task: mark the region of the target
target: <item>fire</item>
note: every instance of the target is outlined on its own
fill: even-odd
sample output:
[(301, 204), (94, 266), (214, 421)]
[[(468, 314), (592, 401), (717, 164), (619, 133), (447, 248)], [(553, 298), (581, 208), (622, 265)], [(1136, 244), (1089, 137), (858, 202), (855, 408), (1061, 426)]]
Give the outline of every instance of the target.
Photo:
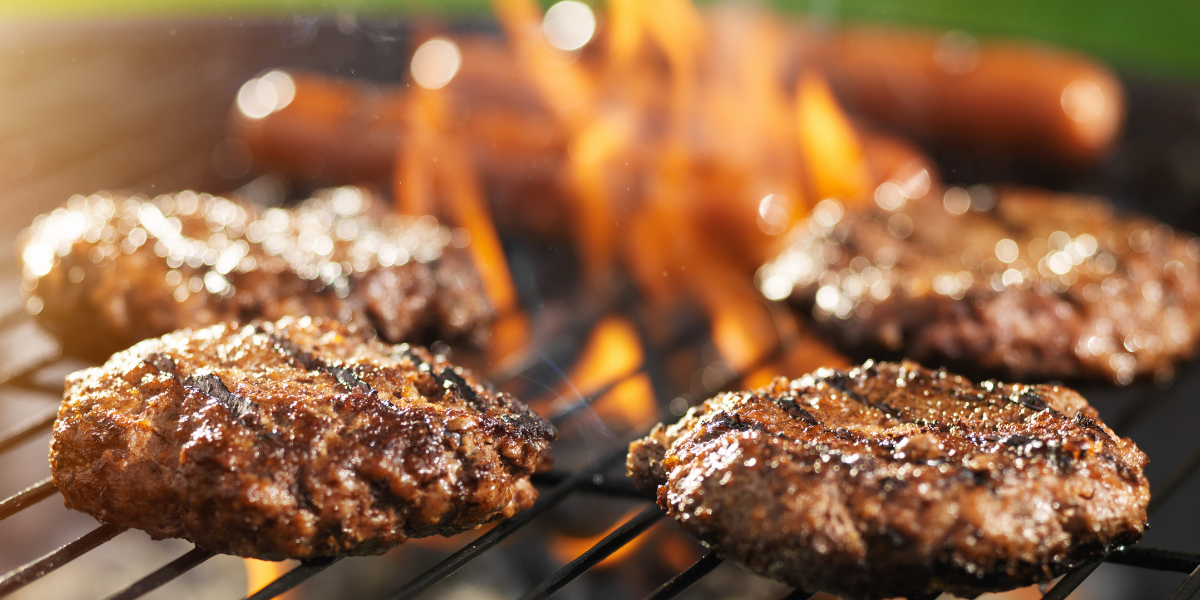
[[(247, 596), (254, 594), (298, 565), (298, 561), (264, 561), (248, 558), (243, 559), (247, 575)], [(298, 597), (294, 589), (275, 597), (281, 600), (294, 600)]]
[[(571, 537), (563, 535), (552, 538), (548, 545), (549, 552), (561, 562), (565, 564), (575, 559), (594, 546), (626, 522), (642, 511), (643, 507), (635, 507), (618, 519), (606, 530), (594, 536), (588, 537)], [(601, 569), (619, 564), (623, 561), (635, 555), (640, 548), (651, 538), (650, 531), (637, 537), (619, 548), (612, 554), (597, 564), (594, 568)]]
[(582, 353), (567, 377), (569, 385), (556, 390), (555, 408), (562, 408), (576, 402), (579, 396), (593, 393), (614, 382), (621, 382), (592, 403), (592, 407), (603, 421), (610, 423), (619, 421), (628, 426), (642, 425), (658, 418), (657, 404), (649, 378), (646, 374), (633, 375), (641, 368), (644, 358), (641, 342), (634, 326), (624, 317), (608, 317), (597, 324), (591, 333)]
[[(496, 331), (488, 350), (495, 363), (524, 345), (528, 338), (528, 322), (522, 315), (517, 315), (517, 297), (502, 246), (464, 143), (447, 125), (447, 98), (442, 89), (457, 73), (459, 66), (434, 63), (425, 68), (440, 85), (430, 89), (420, 89), (401, 100), (410, 147), (404, 152), (397, 152), (393, 183), (397, 211), (414, 215), (446, 213), (451, 222), (468, 231), (471, 240), (467, 249), (482, 281), (484, 290), (503, 323)], [(434, 40), (450, 46), (461, 61), (457, 46), (441, 38)], [(434, 194), (443, 202), (439, 205), (434, 202)], [(414, 57), (414, 75), (419, 67)], [(443, 211), (434, 210), (441, 205)]]

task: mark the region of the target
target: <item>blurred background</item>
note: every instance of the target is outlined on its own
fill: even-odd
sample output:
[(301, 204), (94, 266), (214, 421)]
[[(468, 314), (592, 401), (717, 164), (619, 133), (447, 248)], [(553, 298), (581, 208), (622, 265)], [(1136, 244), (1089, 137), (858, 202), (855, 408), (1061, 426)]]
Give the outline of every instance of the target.
[[(63, 205), (72, 195), (117, 189), (151, 196), (184, 189), (240, 194), (267, 203), (283, 202), (323, 185), (369, 181), (387, 187), (390, 175), (369, 164), (374, 155), (352, 156), (348, 165), (364, 168), (348, 182), (328, 156), (289, 162), (292, 173), (255, 143), (234, 107), (247, 82), (274, 70), (303, 71), (388, 91), (410, 88), (412, 51), (435, 33), (452, 40), (503, 38), (491, 4), (483, 1), (153, 0), (52, 0), (0, 4), (0, 313), (23, 310), (15, 241), (36, 215)], [(787, 0), (758, 6), (800, 25), (788, 35), (817, 40), (846, 28), (869, 33), (874, 26), (898, 27), (961, 50), (969, 57), (975, 46), (1005, 39), (1082, 53), (1110, 66), (1123, 86), (1124, 120), (1114, 142), (1083, 157), (974, 144), (905, 122), (859, 98), (839, 97), (852, 120), (915, 144), (949, 187), (1009, 182), (1109, 197), (1119, 208), (1148, 213), (1181, 230), (1200, 230), (1200, 2), (957, 2), (949, 0)], [(590, 520), (615, 523), (643, 506), (641, 500), (574, 498), (537, 527), (519, 536), (424, 596), (431, 598), (507, 598), (516, 596), (602, 538), (608, 525), (581, 526)], [(1127, 431), (1152, 458), (1148, 473), (1154, 482), (1174, 471), (1193, 447), (1200, 418), (1200, 370), (1187, 365), (1171, 380), (1085, 389), (1108, 420), (1145, 406)], [(102, 598), (189, 549), (187, 542), (153, 542), (139, 532), (128, 532), (13, 597)], [(638, 544), (562, 591), (562, 598), (639, 598), (704, 554), (699, 546), (662, 521)], [(579, 249), (540, 236), (549, 226), (505, 228), (505, 218), (535, 220), (544, 216), (497, 211), (504, 248), (511, 265), (520, 305), (535, 311), (559, 301), (569, 311)], [(467, 542), (468, 538), (411, 543), (381, 558), (346, 559), (293, 593), (292, 598), (375, 597), (408, 580)], [(0, 572), (7, 572), (96, 527), (89, 517), (67, 511), (56, 496), (0, 523)], [(279, 566), (218, 556), (149, 596), (159, 598), (238, 598), (295, 564)], [(1071, 597), (1076, 599), (1165, 598), (1182, 578), (1177, 574), (1105, 564)], [(694, 403), (726, 381), (720, 373), (742, 369), (719, 339), (695, 346), (678, 384), (647, 402), (665, 409), (674, 398)], [(1192, 480), (1155, 517), (1145, 545), (1189, 552), (1200, 550), (1200, 518), (1194, 511), (1200, 481)], [(83, 363), (67, 359), (37, 372), (37, 382), (0, 389), (0, 431), (54, 409), (55, 396), (43, 392)], [(781, 598), (791, 590), (724, 563), (684, 598)], [(45, 434), (0, 457), (0, 497), (6, 497), (47, 475)], [(0, 331), (0, 366), (11, 372), (57, 354), (56, 345), (27, 321)], [(641, 422), (630, 415), (623, 430), (602, 413), (567, 436), (578, 447), (561, 449), (569, 466), (573, 451), (585, 459)], [(584, 356), (601, 333), (580, 334), (569, 359)], [(485, 189), (493, 206), (512, 206), (504, 190)], [(853, 80), (832, 78), (835, 95), (853, 87)], [(1004, 596), (1011, 599), (1040, 597), (1032, 588)]]

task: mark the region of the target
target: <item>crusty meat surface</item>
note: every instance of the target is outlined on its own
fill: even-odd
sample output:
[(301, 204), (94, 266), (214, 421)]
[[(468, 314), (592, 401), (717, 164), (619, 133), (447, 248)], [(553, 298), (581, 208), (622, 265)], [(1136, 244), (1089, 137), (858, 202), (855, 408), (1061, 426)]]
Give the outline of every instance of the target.
[(99, 361), (139, 341), (184, 328), (197, 328), (226, 321), (273, 320), (286, 316), (324, 317), (373, 328), (391, 342), (431, 342), (438, 337), (484, 342), (493, 311), (467, 255), (454, 244), (455, 236), (430, 216), (417, 219), (391, 214), (364, 189), (346, 187), (318, 192), (317, 196), (290, 209), (260, 209), (237, 201), (189, 192), (149, 199), (100, 195), (74, 197), (66, 206), (38, 218), (24, 236), (22, 254), (28, 303), (42, 325), (59, 338), (69, 353)]
[(988, 211), (970, 210), (966, 192), (956, 188), (943, 197), (933, 194), (888, 211), (875, 204), (845, 209), (831, 200), (795, 229), (787, 249), (760, 270), (758, 278), (763, 294), (776, 299), (789, 297), (818, 322), (818, 328), (861, 354), (888, 352), (915, 360), (943, 362), (975, 372), (993, 372), (1020, 379), (1098, 377), (1124, 384), (1141, 375), (1170, 379), (1176, 362), (1194, 355), (1200, 323), (1200, 240), (1150, 219), (1115, 216), (1106, 201), (1017, 189), (1004, 190)]
[(210, 550), (264, 559), (299, 558), (338, 554), (379, 554), (411, 537), (455, 534), (528, 508), (538, 496), (528, 478), (556, 433), (552, 426), (509, 395), (492, 391), (474, 375), (416, 346), (384, 344), (339, 323), (287, 318), (278, 322), (239, 326), (223, 324), (148, 340), (113, 356), (107, 364), (70, 375), (51, 443), (52, 476), (67, 505), (106, 522), (142, 529), (155, 538), (182, 537)]
[(1044, 582), (1114, 546), (1137, 541), (1144, 531), (1149, 493), (1143, 470), (1147, 458), (1130, 440), (1117, 437), (1079, 394), (1062, 386), (970, 382), (958, 375), (928, 370), (915, 363), (868, 363), (845, 372), (825, 368), (791, 382), (782, 378), (757, 391), (723, 393), (690, 410), (676, 425), (660, 425), (630, 447), (627, 468), (639, 489), (656, 492), (659, 504), (683, 527), (726, 558), (736, 560), (757, 573), (814, 591), (825, 591), (853, 599), (910, 597), (945, 591), (964, 596)]

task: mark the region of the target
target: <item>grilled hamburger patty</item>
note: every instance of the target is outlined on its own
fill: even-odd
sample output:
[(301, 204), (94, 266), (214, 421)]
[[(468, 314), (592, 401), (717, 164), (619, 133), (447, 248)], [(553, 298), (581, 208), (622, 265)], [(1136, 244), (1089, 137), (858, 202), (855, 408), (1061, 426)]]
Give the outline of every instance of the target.
[(187, 192), (152, 199), (106, 195), (76, 196), (65, 207), (39, 217), (26, 233), (22, 253), (29, 304), (41, 324), (60, 339), (69, 353), (99, 361), (139, 341), (183, 328), (197, 328), (221, 322), (301, 316), (325, 317), (376, 328), (387, 341), (428, 342), (436, 337), (485, 339), (492, 310), (465, 251), (452, 245), (454, 235), (431, 217), (416, 219), (393, 215), (363, 189), (348, 187), (323, 191), (294, 208), (263, 210), (232, 200)]
[(223, 324), (147, 340), (112, 357), (107, 364), (70, 375), (53, 435), (50, 458), (54, 481), (68, 506), (107, 522), (142, 529), (155, 538), (182, 537), (210, 550), (264, 559), (301, 558), (340, 553), (379, 554), (411, 537), (455, 534), (530, 507), (538, 495), (528, 479), (556, 432), (549, 423), (506, 394), (493, 392), (474, 375), (417, 346), (383, 344), (337, 322), (289, 319), (240, 327)]
[(825, 591), (851, 598), (915, 597), (941, 590), (965, 596), (1046, 581), (1114, 546), (1136, 541), (1144, 531), (1149, 493), (1143, 470), (1147, 457), (1129, 440), (1117, 437), (1078, 393), (1060, 386), (971, 382), (943, 370), (931, 371), (915, 363), (867, 363), (846, 372), (825, 368), (791, 382), (782, 378), (754, 392), (723, 393), (692, 409), (676, 425), (660, 425), (630, 447), (627, 468), (638, 488), (657, 493), (658, 502), (683, 527), (726, 558), (740, 562), (756, 572), (813, 591)]
[(966, 192), (952, 189), (945, 199), (931, 195), (889, 211), (873, 204), (845, 210), (831, 200), (795, 229), (787, 250), (759, 271), (759, 287), (771, 299), (789, 297), (844, 346), (867, 352), (892, 351), (910, 359), (943, 361), (980, 371), (1002, 372), (1017, 378), (1102, 377), (1124, 384), (1141, 374), (1170, 378), (1174, 362), (1194, 355), (1200, 323), (1200, 240), (1148, 218), (1116, 217), (1104, 201), (1021, 190), (1003, 191), (992, 210), (970, 210)]

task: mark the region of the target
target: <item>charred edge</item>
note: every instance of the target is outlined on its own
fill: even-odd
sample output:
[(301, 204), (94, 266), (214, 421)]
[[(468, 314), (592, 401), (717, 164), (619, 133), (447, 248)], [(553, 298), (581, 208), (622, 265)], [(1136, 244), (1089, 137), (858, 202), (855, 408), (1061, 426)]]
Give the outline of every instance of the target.
[(161, 372), (176, 377), (176, 364), (172, 357), (164, 353), (156, 352), (145, 357), (144, 361), (154, 367)]
[(889, 406), (882, 402), (880, 402), (867, 404), (871, 407), (884, 413), (894, 419), (900, 419), (901, 415), (901, 411), (900, 410)]
[(1094, 420), (1086, 416), (1082, 413), (1077, 413), (1073, 420), (1077, 424), (1088, 429), (1094, 430), (1102, 435), (1106, 439), (1111, 439), (1107, 432)]
[(721, 412), (714, 417), (708, 424), (709, 431), (714, 432), (725, 430), (741, 431), (756, 430), (766, 433), (770, 433), (759, 423), (743, 421), (738, 413)]
[(1004, 444), (1011, 447), (1024, 447), (1034, 442), (1034, 439), (1029, 437), (1017, 434), (1011, 434), (999, 440)]
[(459, 374), (452, 367), (448, 366), (439, 373), (435, 375), (444, 389), (448, 389), (452, 386), (457, 389), (459, 394), (463, 397), (470, 406), (482, 412), (486, 411), (488, 407), (487, 403), (481, 399), (472, 386)]
[(810, 413), (799, 406), (794, 398), (783, 398), (774, 400), (776, 404), (794, 418), (800, 419), (812, 425), (819, 425), (819, 421)]
[(507, 425), (514, 428), (521, 437), (553, 440), (557, 438), (557, 430), (552, 424), (534, 412), (527, 406), (517, 403), (513, 403), (512, 412), (501, 415), (500, 420)]
[(231, 392), (220, 379), (217, 375), (210, 373), (189, 376), (180, 380), (176, 364), (172, 357), (164, 353), (153, 353), (145, 357), (144, 361), (163, 373), (167, 374), (182, 386), (199, 392), (217, 401), (228, 409), (235, 420), (258, 409), (257, 404)]
[(834, 371), (833, 373), (819, 380), (822, 381), (841, 392), (848, 397), (857, 402), (869, 405), (869, 401), (863, 396), (849, 388), (849, 383), (851, 379), (847, 374), (841, 371)]
[(359, 389), (368, 394), (373, 394), (375, 391), (369, 384), (362, 380), (349, 368), (327, 364), (289, 339), (273, 334), (268, 335), (276, 348), (307, 370), (312, 371), (322, 371), (333, 377), (338, 384), (350, 390)]
[(1039, 412), (1049, 409), (1048, 405), (1037, 391), (1032, 389), (1026, 389), (1017, 396), (1014, 400), (1026, 408), (1035, 412)]
[(220, 379), (217, 375), (210, 373), (189, 376), (180, 383), (185, 387), (191, 388), (216, 400), (230, 410), (234, 419), (236, 420), (258, 408), (257, 404), (231, 392)]

